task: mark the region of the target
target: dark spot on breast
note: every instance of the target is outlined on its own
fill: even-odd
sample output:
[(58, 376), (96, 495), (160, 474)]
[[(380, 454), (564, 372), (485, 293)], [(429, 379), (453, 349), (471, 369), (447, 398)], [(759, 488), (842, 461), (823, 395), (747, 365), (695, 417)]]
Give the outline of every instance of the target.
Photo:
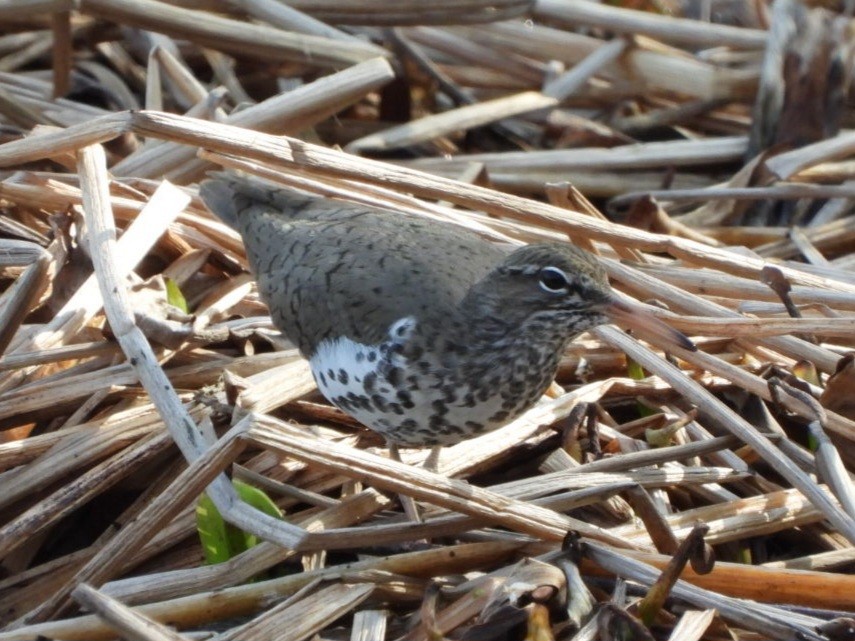
[(371, 401), (378, 410), (384, 413), (388, 411), (388, 403), (384, 397), (378, 394), (371, 395)]
[(443, 401), (446, 403), (451, 404), (456, 402), (458, 398), (457, 393), (457, 387), (454, 385), (443, 385), (440, 390), (443, 394)]
[(500, 422), (506, 420), (509, 415), (509, 411), (498, 411), (488, 419), (492, 422)]
[(449, 353), (458, 355), (463, 356), (467, 354), (469, 350), (465, 345), (450, 342), (446, 345), (446, 349)]
[(377, 352), (374, 350), (370, 350), (367, 356), (367, 361), (372, 363), (376, 361), (377, 359)]
[(369, 411), (373, 411), (373, 408), (368, 400), (365, 396), (356, 394), (353, 392), (348, 392), (347, 397), (348, 402), (352, 409), (365, 409)]
[(436, 415), (443, 416), (448, 413), (449, 410), (445, 402), (441, 400), (436, 400), (431, 403), (432, 408)]
[(429, 427), (434, 430), (444, 430), (448, 425), (448, 421), (444, 417), (436, 415), (432, 415), (429, 420)]
[(348, 383), (349, 377), (347, 373), (344, 369), (339, 369), (338, 378), (338, 379), (341, 383), (345, 385)]
[(409, 392), (404, 390), (399, 390), (396, 395), (398, 400), (404, 408), (409, 409), (413, 409), (414, 405), (412, 398)]
[(376, 373), (372, 372), (368, 372), (365, 376), (363, 380), (363, 385), (364, 389), (367, 393), (371, 393), (375, 390), (375, 386), (377, 378)]
[(355, 354), (355, 359), (357, 363), (360, 363), (365, 360), (365, 355), (363, 351), (357, 351), (356, 356)]
[(320, 384), (322, 387), (326, 387), (327, 383), (326, 378), (323, 372), (319, 372), (318, 377)]
[(391, 367), (386, 375), (386, 377), (389, 382), (393, 387), (397, 388), (401, 387), (403, 382), (404, 372), (402, 368), (398, 367)]
[(327, 372), (327, 376), (331, 381), (335, 381), (336, 379), (335, 372), (331, 369), (330, 368)]

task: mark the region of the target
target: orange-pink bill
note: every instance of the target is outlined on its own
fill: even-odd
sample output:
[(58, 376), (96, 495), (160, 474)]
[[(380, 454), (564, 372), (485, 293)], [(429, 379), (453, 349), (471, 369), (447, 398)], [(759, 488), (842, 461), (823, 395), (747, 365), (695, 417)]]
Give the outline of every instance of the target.
[(670, 346), (693, 351), (697, 351), (697, 346), (686, 336), (681, 332), (673, 328), (655, 316), (641, 305), (629, 303), (614, 298), (603, 308), (603, 312), (616, 324), (624, 328), (634, 330), (640, 337), (653, 339), (661, 348), (666, 349)]

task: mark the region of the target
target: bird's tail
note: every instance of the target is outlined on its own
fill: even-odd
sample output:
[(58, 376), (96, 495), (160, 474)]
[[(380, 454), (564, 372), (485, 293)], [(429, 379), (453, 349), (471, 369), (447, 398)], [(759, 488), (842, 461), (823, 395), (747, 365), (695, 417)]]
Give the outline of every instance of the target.
[(208, 173), (208, 178), (201, 183), (199, 193), (210, 210), (219, 218), (229, 226), (240, 231), (242, 226), (240, 219), (245, 214), (253, 215), (262, 212), (273, 214), (282, 219), (291, 220), (311, 217), (312, 208), (321, 208), (328, 207), (322, 198), (239, 172), (231, 171), (216, 171)]
[(240, 229), (238, 219), (238, 206), (236, 200), (236, 196), (238, 192), (237, 186), (248, 183), (244, 177), (234, 173), (219, 171), (209, 172), (208, 178), (201, 183), (199, 189), (199, 194), (209, 209), (213, 213), (225, 223), (235, 229)]

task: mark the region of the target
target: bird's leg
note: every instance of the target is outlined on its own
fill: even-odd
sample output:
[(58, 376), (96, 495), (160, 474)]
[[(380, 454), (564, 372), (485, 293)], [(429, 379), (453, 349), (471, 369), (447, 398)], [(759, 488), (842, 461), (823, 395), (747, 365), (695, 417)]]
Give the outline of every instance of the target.
[[(415, 523), (421, 523), (423, 522), (419, 513), (418, 508), (413, 498), (399, 493), (399, 498), (403, 509), (408, 518)], [(397, 444), (387, 440), (387, 445), (391, 459), (403, 463)]]
[(442, 445), (432, 446), (427, 458), (425, 460), (423, 464), (424, 469), (431, 472), (439, 472), (439, 461)]

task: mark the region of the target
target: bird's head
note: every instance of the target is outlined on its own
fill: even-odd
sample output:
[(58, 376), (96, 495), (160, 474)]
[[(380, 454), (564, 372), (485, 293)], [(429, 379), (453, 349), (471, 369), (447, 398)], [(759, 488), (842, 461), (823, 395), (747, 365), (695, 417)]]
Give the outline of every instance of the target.
[(527, 327), (552, 333), (562, 333), (569, 339), (582, 332), (602, 324), (610, 322), (638, 331), (640, 335), (652, 338), (663, 347), (674, 345), (693, 350), (694, 345), (681, 333), (661, 321), (639, 304), (625, 302), (617, 298), (609, 284), (605, 269), (593, 255), (570, 244), (554, 242), (528, 245), (518, 249), (509, 255), (474, 287), (464, 304), (480, 306), (480, 317), (487, 315), (510, 327)]

